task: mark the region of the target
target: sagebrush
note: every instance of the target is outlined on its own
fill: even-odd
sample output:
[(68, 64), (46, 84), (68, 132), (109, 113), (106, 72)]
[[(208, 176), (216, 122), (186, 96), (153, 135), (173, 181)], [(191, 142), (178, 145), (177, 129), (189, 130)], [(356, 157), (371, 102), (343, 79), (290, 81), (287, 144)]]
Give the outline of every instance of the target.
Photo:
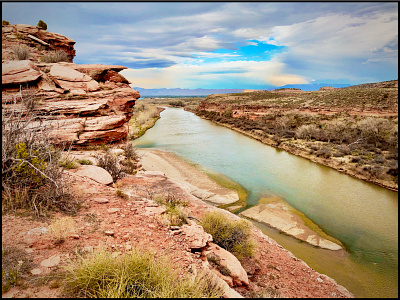
[(69, 188), (68, 182), (63, 177), (63, 170), (58, 166), (62, 150), (52, 145), (50, 133), (52, 128), (55, 124), (46, 120), (45, 116), (40, 116), (26, 106), (17, 105), (17, 99), (21, 97), (24, 104), (24, 94), (22, 90), (14, 99), (14, 103), (3, 107), (2, 112), (2, 206), (2, 212), (23, 208), (33, 210), (37, 216), (45, 215), (50, 210), (55, 210), (73, 214), (77, 212), (79, 205)]

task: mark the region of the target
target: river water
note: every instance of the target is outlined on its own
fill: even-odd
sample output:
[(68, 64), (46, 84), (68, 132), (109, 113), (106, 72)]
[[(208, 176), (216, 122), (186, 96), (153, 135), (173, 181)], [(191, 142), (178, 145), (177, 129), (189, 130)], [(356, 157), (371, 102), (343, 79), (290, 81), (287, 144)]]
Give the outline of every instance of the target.
[(213, 172), (223, 174), (238, 183), (248, 191), (247, 204), (256, 205), (260, 197), (279, 196), (292, 206), (303, 213), (327, 233), (341, 241), (346, 246), (346, 251), (333, 251), (316, 248), (255, 222), (260, 229), (318, 272), (328, 275), (344, 286), (357, 297), (398, 297), (398, 193), (362, 181), (299, 157), (263, 144), (253, 139), (229, 129), (212, 123), (182, 109), (166, 108), (153, 128), (149, 129), (143, 136), (135, 141), (137, 147), (163, 149), (178, 155)]

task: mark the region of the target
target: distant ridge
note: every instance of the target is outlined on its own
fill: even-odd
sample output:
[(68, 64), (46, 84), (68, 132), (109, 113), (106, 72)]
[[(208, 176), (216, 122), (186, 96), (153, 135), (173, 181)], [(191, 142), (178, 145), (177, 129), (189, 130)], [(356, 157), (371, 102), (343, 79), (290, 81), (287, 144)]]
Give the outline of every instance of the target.
[(240, 93), (246, 91), (243, 89), (204, 89), (200, 88), (196, 89), (189, 89), (173, 88), (169, 89), (165, 88), (157, 89), (149, 89), (137, 87), (131, 87), (136, 90), (140, 92), (141, 96), (207, 96), (211, 94), (215, 94), (236, 93)]
[(282, 86), (275, 89), (270, 89), (273, 90), (274, 90), (286, 88), (293, 88), (300, 89), (303, 91), (317, 91), (322, 87), (330, 86), (334, 88), (342, 88), (351, 86), (351, 84), (345, 83), (341, 84), (323, 83), (315, 83), (313, 84), (291, 84)]

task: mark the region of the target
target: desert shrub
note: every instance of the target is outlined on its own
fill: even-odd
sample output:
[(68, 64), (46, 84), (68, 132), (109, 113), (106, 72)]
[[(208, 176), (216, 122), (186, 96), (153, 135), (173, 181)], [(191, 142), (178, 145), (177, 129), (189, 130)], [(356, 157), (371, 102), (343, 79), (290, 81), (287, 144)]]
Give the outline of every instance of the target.
[(315, 153), (318, 157), (329, 158), (331, 157), (332, 153), (330, 149), (324, 146), (322, 147), (317, 151)]
[(63, 50), (57, 50), (43, 56), (39, 59), (43, 62), (50, 63), (65, 62), (69, 62), (70, 60), (68, 54)]
[[(3, 107), (2, 112), (2, 206), (2, 212), (23, 208), (33, 210), (37, 216), (46, 215), (47, 211), (52, 210), (62, 211), (68, 213), (76, 213), (80, 205), (70, 192), (68, 184), (63, 178), (63, 170), (59, 168), (58, 163), (61, 157), (61, 150), (51, 145), (50, 133), (52, 124), (44, 121), (44, 117), (38, 116), (23, 106), (17, 106), (15, 97), (14, 104)], [(24, 97), (21, 92), (18, 97)]]
[(13, 246), (7, 246), (3, 245), (2, 250), (2, 293), (6, 292), (14, 286), (19, 285), (22, 287), (22, 284), (20, 284), (20, 279), (24, 280), (30, 272), (29, 272), (32, 266), (32, 261), (29, 257), (25, 250), (21, 248)]
[(91, 165), (93, 164), (92, 161), (85, 159), (78, 159), (77, 162), (82, 165)]
[(327, 141), (330, 142), (335, 141), (339, 143), (343, 142), (345, 136), (345, 132), (348, 127), (347, 123), (342, 119), (332, 119), (334, 120), (326, 121), (323, 127), (323, 130)]
[(200, 274), (195, 277), (178, 277), (179, 269), (173, 269), (173, 264), (163, 257), (156, 257), (152, 254), (146, 251), (134, 249), (130, 254), (128, 253), (114, 258), (107, 252), (101, 251), (88, 258), (79, 257), (78, 260), (66, 267), (66, 292), (71, 295), (80, 297), (111, 298), (182, 298), (221, 297), (223, 293), (223, 288), (215, 281), (211, 277)]
[(117, 196), (123, 199), (128, 200), (129, 200), (129, 196), (119, 189), (117, 189), (116, 194)]
[(9, 25), (11, 24), (7, 21), (6, 20), (2, 20), (2, 25)]
[(63, 217), (61, 218), (56, 220), (51, 223), (48, 229), (48, 233), (51, 237), (52, 238), (54, 243), (58, 244), (64, 242), (66, 238), (67, 238), (76, 231), (76, 222), (73, 218), (69, 217)]
[(349, 146), (345, 145), (339, 145), (336, 147), (339, 152), (343, 155), (349, 155), (351, 152), (351, 150)]
[(139, 155), (138, 155), (136, 147), (130, 142), (126, 143), (124, 151), (125, 152), (125, 156), (129, 159), (137, 160), (139, 159)]
[(10, 58), (14, 60), (26, 60), (30, 58), (29, 48), (25, 45), (16, 45), (11, 47), (11, 56)]
[(167, 207), (166, 214), (166, 218), (170, 226), (181, 226), (187, 223), (187, 213), (183, 209), (183, 207), (187, 207), (188, 203), (178, 198), (173, 195), (161, 196), (163, 195), (155, 195), (153, 198), (154, 201), (160, 205), (163, 205)]
[(169, 101), (168, 104), (174, 107), (184, 107), (185, 105), (185, 103), (181, 100), (171, 100), (173, 101)]
[(127, 173), (128, 174), (134, 174), (136, 173), (137, 165), (136, 161), (130, 158), (128, 158), (120, 162), (122, 166), (121, 168), (123, 172)]
[(65, 156), (60, 159), (58, 165), (59, 163), (59, 166), (67, 170), (72, 169), (76, 169), (80, 166), (75, 162), (77, 161), (68, 157), (70, 156)]
[(389, 120), (381, 118), (368, 117), (357, 122), (356, 126), (359, 130), (361, 132), (361, 136), (365, 138), (367, 142), (372, 143), (377, 147), (379, 143), (385, 142), (387, 138), (390, 134), (393, 129)]
[(47, 25), (44, 21), (40, 20), (39, 19), (37, 26), (38, 27), (44, 30), (47, 30)]
[(204, 215), (201, 221), (200, 225), (203, 226), (204, 230), (213, 236), (213, 241), (223, 248), (239, 257), (252, 257), (254, 254), (255, 246), (254, 242), (251, 238), (251, 223), (246, 220), (233, 221), (223, 214), (218, 212), (209, 212)]
[(114, 182), (119, 179), (122, 178), (123, 174), (122, 175), (123, 170), (121, 169), (119, 161), (117, 157), (118, 156), (113, 155), (108, 149), (105, 154), (96, 154), (97, 161), (98, 161), (97, 165), (102, 168), (109, 172), (112, 177)]
[(316, 138), (319, 132), (319, 130), (316, 125), (312, 124), (308, 124), (306, 125), (302, 125), (295, 130), (296, 136), (298, 138), (309, 140), (312, 138)]

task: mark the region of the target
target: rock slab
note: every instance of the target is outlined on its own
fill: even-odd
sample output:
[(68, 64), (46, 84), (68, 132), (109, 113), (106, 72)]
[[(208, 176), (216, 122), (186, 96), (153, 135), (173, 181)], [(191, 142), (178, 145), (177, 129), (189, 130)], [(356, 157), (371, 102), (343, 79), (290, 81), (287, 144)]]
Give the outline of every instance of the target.
[(106, 185), (113, 183), (113, 181), (112, 177), (109, 172), (108, 172), (104, 169), (100, 167), (91, 165), (81, 165), (76, 172), (78, 174), (89, 178), (99, 183)]

